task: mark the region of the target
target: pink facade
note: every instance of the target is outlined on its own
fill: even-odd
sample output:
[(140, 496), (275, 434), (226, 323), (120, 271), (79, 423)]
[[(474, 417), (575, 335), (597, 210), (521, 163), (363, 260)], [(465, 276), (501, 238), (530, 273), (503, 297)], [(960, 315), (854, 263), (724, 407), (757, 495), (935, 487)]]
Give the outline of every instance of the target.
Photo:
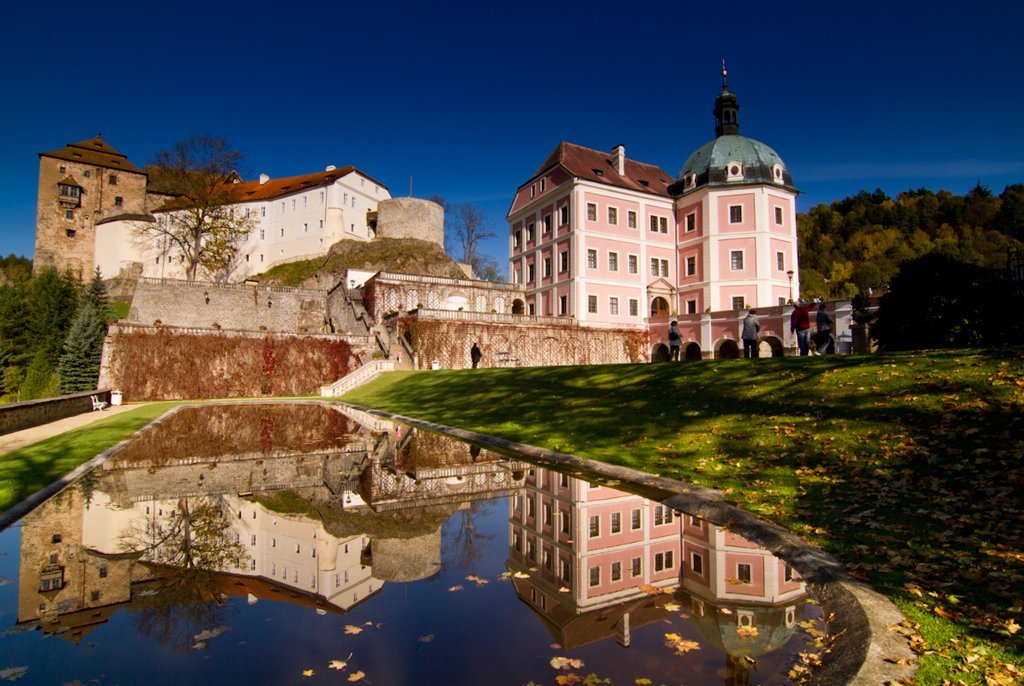
[(527, 287), (527, 314), (573, 317), (583, 325), (649, 328), (651, 314), (673, 316), (731, 309), (742, 297), (744, 306), (775, 306), (790, 289), (789, 269), (796, 270), (795, 191), (779, 183), (748, 184), (740, 188), (707, 186), (675, 197), (668, 190), (672, 178), (665, 171), (623, 158), (623, 174), (617, 174), (621, 147), (610, 154), (562, 143), (536, 176), (517, 190), (510, 211), (510, 279)]

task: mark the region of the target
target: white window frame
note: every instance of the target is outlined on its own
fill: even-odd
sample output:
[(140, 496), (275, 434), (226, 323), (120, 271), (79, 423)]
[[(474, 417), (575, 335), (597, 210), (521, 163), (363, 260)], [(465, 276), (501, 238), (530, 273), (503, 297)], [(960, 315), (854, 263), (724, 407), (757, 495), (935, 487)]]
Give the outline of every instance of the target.
[(569, 252), (566, 250), (560, 252), (560, 257), (559, 272), (562, 273), (569, 271)]
[(690, 233), (696, 231), (696, 212), (691, 212), (686, 215), (684, 220), (685, 226), (685, 232)]
[(774, 212), (775, 224), (780, 226), (784, 224), (784, 209), (780, 206), (774, 206)]
[(688, 299), (686, 303), (687, 314), (697, 314), (697, 299)]
[[(729, 224), (739, 224), (743, 223), (743, 204), (728, 205), (729, 220)], [(736, 216), (734, 219), (734, 210), (736, 210)]]
[(586, 205), (586, 213), (587, 221), (597, 221), (597, 204), (588, 202)]
[(598, 252), (596, 249), (587, 249), (587, 265), (588, 269), (597, 269)]
[(639, 303), (638, 299), (632, 298), (628, 299), (629, 316), (634, 317), (639, 316)]
[(588, 313), (593, 314), (598, 314), (598, 299), (597, 295), (588, 295)]
[(777, 270), (782, 272), (786, 271), (786, 266), (785, 251), (776, 251)]
[(627, 210), (627, 228), (633, 229), (637, 229), (637, 212), (633, 210)]
[(608, 270), (611, 272), (619, 272), (618, 260), (619, 254), (615, 251), (609, 251), (607, 256), (608, 262)]
[(685, 272), (685, 277), (694, 276), (696, 273), (696, 255), (689, 255), (684, 258)]
[(568, 224), (568, 215), (569, 205), (564, 205), (559, 208), (559, 225), (563, 226)]
[(729, 255), (730, 260), (729, 267), (730, 271), (744, 271), (745, 259), (744, 250), (739, 249), (737, 250), (730, 250)]
[(606, 209), (607, 222), (609, 226), (618, 226), (618, 207), (614, 206), (608, 206)]
[(627, 254), (627, 273), (632, 274), (638, 274), (638, 270), (639, 258), (637, 254)]
[(619, 300), (617, 296), (609, 296), (609, 315), (619, 315)]

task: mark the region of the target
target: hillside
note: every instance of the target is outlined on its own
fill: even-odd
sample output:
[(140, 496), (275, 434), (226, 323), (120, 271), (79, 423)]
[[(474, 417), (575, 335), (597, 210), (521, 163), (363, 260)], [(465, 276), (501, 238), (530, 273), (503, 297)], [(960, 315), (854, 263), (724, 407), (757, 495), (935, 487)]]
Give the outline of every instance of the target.
[(944, 190), (936, 192), (926, 189), (908, 190), (892, 198), (880, 190), (870, 193), (863, 191), (853, 196), (816, 206), (798, 216), (799, 256), (801, 293), (808, 296), (853, 297), (870, 289), (877, 294), (885, 291), (902, 263), (931, 252), (937, 252), (961, 262), (981, 267), (1001, 269), (1006, 266), (1007, 249), (1021, 249), (1024, 238), (1024, 184), (1008, 185), (999, 196), (980, 184), (961, 197)]
[(253, 277), (268, 285), (298, 286), (314, 288), (331, 287), (341, 279), (349, 269), (372, 271), (391, 271), (411, 274), (453, 278), (468, 278), (464, 271), (437, 245), (431, 242), (413, 239), (378, 238), (370, 242), (365, 242), (347, 239), (334, 244), (325, 258), (298, 261), (280, 265)]

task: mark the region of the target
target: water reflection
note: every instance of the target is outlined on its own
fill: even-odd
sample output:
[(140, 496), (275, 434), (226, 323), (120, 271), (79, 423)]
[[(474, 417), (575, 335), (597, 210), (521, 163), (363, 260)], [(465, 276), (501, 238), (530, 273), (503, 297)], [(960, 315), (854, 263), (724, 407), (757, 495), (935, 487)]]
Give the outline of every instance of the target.
[[(395, 425), (370, 416), (312, 404), (295, 406), (247, 405), (183, 410), (135, 441), (105, 465), (22, 519), (17, 621), (77, 643), (125, 608), (137, 632), (179, 652), (202, 648), (226, 631), (231, 614), (264, 600), (315, 609), (319, 614), (347, 614), (377, 597), (387, 584), (439, 578), (444, 571), (484, 568), (493, 549), (519, 597), (562, 650), (582, 649), (610, 638), (635, 651), (641, 628), (661, 622), (638, 648), (658, 658), (631, 656), (660, 675), (703, 673), (700, 683), (746, 684), (755, 668), (761, 683), (784, 682), (785, 664), (804, 642), (789, 646), (766, 675), (761, 659), (789, 643), (801, 620), (819, 616), (807, 603), (806, 587), (788, 565), (734, 534), (641, 497), (508, 458), (457, 441)], [(487, 502), (508, 496), (507, 546), (486, 530)], [(688, 662), (696, 644), (719, 649)], [(527, 622), (514, 631), (534, 635)], [(433, 607), (447, 602), (435, 592)]]
[(633, 629), (669, 618), (683, 599), (701, 636), (727, 653), (727, 684), (746, 684), (758, 656), (775, 651), (790, 639), (807, 610), (805, 585), (791, 566), (747, 540), (705, 521), (635, 495), (542, 468), (530, 469), (523, 492), (510, 501), (510, 569), (514, 570), (516, 594), (532, 607), (562, 647), (574, 648), (611, 637), (628, 648)]

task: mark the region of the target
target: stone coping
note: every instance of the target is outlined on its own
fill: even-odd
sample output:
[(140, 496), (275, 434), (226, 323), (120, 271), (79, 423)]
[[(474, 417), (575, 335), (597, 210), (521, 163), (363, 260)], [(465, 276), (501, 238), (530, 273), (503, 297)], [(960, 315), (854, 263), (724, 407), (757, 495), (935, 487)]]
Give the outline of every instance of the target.
[(338, 402), (337, 405), (473, 443), (507, 455), (523, 456), (533, 461), (565, 468), (584, 470), (606, 480), (609, 485), (639, 494), (727, 529), (764, 548), (791, 565), (812, 588), (828, 620), (830, 634), (837, 637), (829, 652), (822, 656), (822, 665), (812, 673), (810, 683), (822, 686), (876, 686), (911, 678), (916, 670), (917, 658), (900, 634), (886, 628), (902, 621), (903, 616), (891, 601), (864, 583), (850, 577), (840, 562), (783, 527), (760, 519), (751, 513), (724, 502), (721, 491), (516, 442), (482, 433), (465, 430), (379, 410)]

